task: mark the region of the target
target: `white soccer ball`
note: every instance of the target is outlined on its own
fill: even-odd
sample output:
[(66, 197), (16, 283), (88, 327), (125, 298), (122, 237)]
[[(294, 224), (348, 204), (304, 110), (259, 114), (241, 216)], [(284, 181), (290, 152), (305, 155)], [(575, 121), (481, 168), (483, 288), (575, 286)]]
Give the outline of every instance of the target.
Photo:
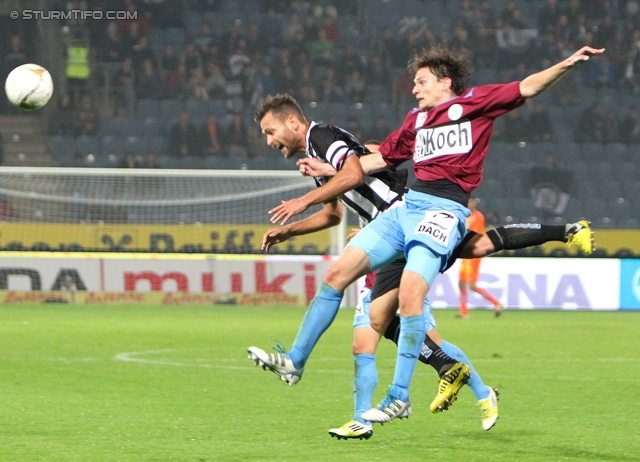
[(36, 110), (44, 106), (51, 98), (53, 91), (53, 82), (50, 73), (43, 67), (36, 64), (24, 64), (17, 67), (10, 72), (6, 80), (5, 87), (5, 91), (9, 101), (17, 107), (21, 109), (29, 111)]

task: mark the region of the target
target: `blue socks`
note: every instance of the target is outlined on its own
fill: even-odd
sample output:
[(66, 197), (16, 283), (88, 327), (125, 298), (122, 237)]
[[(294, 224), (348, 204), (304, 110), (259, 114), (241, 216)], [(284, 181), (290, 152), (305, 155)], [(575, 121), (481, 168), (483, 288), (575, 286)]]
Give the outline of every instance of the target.
[(353, 419), (363, 424), (367, 423), (361, 416), (363, 412), (368, 411), (372, 406), (372, 397), (378, 382), (375, 354), (358, 354), (354, 356), (355, 373), (354, 380), (354, 395), (355, 413)]
[(294, 365), (298, 369), (302, 369), (317, 342), (326, 329), (330, 326), (337, 314), (344, 293), (335, 290), (329, 286), (323, 283), (316, 295), (309, 306), (292, 347), (288, 354)]
[(398, 342), (398, 354), (391, 395), (395, 398), (405, 402), (409, 399), (408, 391), (422, 345), (425, 333), (425, 321), (424, 314), (412, 316), (400, 316), (400, 334)]
[(448, 355), (452, 358), (469, 366), (471, 370), (471, 377), (469, 380), (468, 385), (472, 390), (477, 399), (480, 400), (488, 398), (490, 393), (489, 389), (482, 381), (464, 352), (456, 346), (448, 342), (443, 340), (440, 348)]

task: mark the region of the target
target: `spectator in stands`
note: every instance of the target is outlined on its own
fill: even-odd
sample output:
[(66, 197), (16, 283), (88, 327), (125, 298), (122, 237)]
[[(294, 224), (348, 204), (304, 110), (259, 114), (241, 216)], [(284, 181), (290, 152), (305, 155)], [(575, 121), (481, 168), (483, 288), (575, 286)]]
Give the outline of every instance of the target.
[(391, 80), (389, 69), (385, 67), (381, 56), (373, 55), (369, 66), (366, 75), (367, 80), (370, 85), (377, 85), (384, 86), (386, 91), (388, 92), (390, 86)]
[(202, 69), (203, 65), (202, 61), (202, 57), (199, 50), (194, 42), (188, 42), (180, 58), (180, 62), (185, 65), (189, 75), (194, 69), (198, 68)]
[[(315, 80), (313, 77), (311, 64), (304, 64), (300, 70), (300, 74), (299, 78), (295, 80), (296, 87), (295, 94), (299, 101), (304, 102), (308, 102), (317, 101), (318, 97)], [(265, 91), (266, 94), (274, 94), (273, 92)]]
[(210, 99), (206, 82), (203, 72), (202, 68), (194, 68), (191, 73), (188, 85), (187, 99), (205, 101), (209, 101)]
[(589, 23), (587, 18), (584, 13), (578, 16), (576, 23), (570, 23), (571, 30), (570, 39), (568, 47), (574, 47), (578, 44), (585, 43), (589, 43), (593, 42), (592, 34), (592, 27)]
[(603, 141), (606, 143), (612, 143), (620, 141), (620, 120), (617, 113), (614, 109), (609, 109), (605, 117), (604, 124), (604, 136)]
[(48, 131), (50, 135), (75, 135), (74, 114), (74, 109), (71, 97), (68, 93), (63, 93), (58, 99), (53, 115), (49, 119)]
[(304, 18), (304, 26), (303, 28), (305, 32), (305, 39), (308, 43), (318, 39), (318, 35), (319, 27), (317, 26), (315, 18), (313, 14), (309, 13)]
[(381, 115), (376, 118), (374, 125), (370, 127), (366, 134), (361, 142), (365, 142), (367, 140), (384, 140), (392, 131), (388, 124), (386, 117)]
[(243, 38), (238, 41), (237, 46), (233, 53), (229, 56), (228, 65), (228, 70), (231, 78), (236, 78), (240, 77), (243, 73), (245, 68), (251, 63), (251, 59), (248, 55), (246, 42)]
[(287, 65), (279, 69), (280, 71), (276, 76), (276, 84), (279, 93), (286, 93), (297, 96), (296, 89), (298, 80), (294, 74), (293, 69), (291, 65)]
[(119, 165), (120, 168), (139, 168), (139, 165), (136, 157), (134, 153), (130, 152), (127, 152), (122, 160)]
[(353, 116), (348, 116), (346, 124), (345, 129), (350, 133), (358, 140), (363, 140), (363, 133), (361, 125), (357, 117)]
[(180, 60), (176, 53), (174, 45), (169, 43), (165, 45), (160, 61), (160, 65), (161, 77), (168, 87), (173, 87), (176, 83), (178, 68)]
[(103, 38), (98, 47), (99, 51), (99, 59), (104, 62), (121, 62), (125, 55), (122, 40), (117, 23), (116, 21), (110, 21), (106, 28), (106, 34)]
[(170, 144), (171, 154), (179, 158), (192, 156), (197, 154), (197, 132), (195, 126), (190, 122), (188, 113), (185, 110), (179, 113), (179, 121), (172, 126), (170, 132)]
[(19, 35), (12, 35), (9, 44), (9, 48), (4, 55), (2, 64), (3, 68), (2, 76), (3, 75), (2, 81), (4, 81), (11, 70), (18, 66), (29, 62), (25, 46), (22, 39)]
[(79, 135), (87, 135), (92, 136), (97, 134), (97, 131), (99, 119), (98, 113), (91, 94), (87, 92), (82, 95), (79, 106), (74, 111), (75, 118), (74, 122), (75, 128), (75, 133)]
[(628, 143), (640, 143), (640, 113), (636, 106), (630, 106), (621, 124), (620, 133), (621, 131), (621, 141)]
[(344, 93), (347, 99), (352, 102), (362, 102), (367, 100), (367, 83), (364, 77), (358, 69), (354, 69), (346, 77), (344, 85)]
[(228, 59), (228, 55), (229, 56), (236, 50), (237, 46), (237, 42), (242, 38), (241, 29), (241, 21), (237, 19), (233, 21), (228, 30), (223, 33), (220, 39), (220, 51), (223, 57)]
[(217, 37), (215, 36), (210, 22), (206, 21), (202, 21), (201, 26), (200, 33), (194, 37), (193, 41), (201, 52), (203, 52), (208, 49), (211, 44), (217, 42)]
[(140, 71), (136, 73), (135, 84), (135, 93), (137, 98), (142, 99), (158, 99), (163, 92), (162, 81), (158, 79), (158, 75), (155, 70), (153, 61), (149, 59), (145, 59), (142, 64), (142, 67)]
[(210, 97), (214, 100), (223, 100), (226, 96), (226, 86), (227, 84), (226, 79), (219, 65), (214, 62), (209, 62), (207, 66), (206, 86)]
[(147, 151), (144, 157), (144, 163), (142, 166), (143, 168), (150, 169), (161, 168), (157, 161), (157, 156), (155, 151), (151, 150)]
[(602, 44), (600, 46), (607, 48), (607, 49), (611, 47), (614, 40), (615, 35), (616, 31), (616, 26), (613, 20), (613, 17), (607, 14), (602, 20), (596, 31), (594, 35), (594, 43)]
[(579, 118), (576, 133), (576, 142), (602, 142), (604, 139), (604, 119), (600, 102), (596, 101), (587, 109), (583, 111)]
[(248, 155), (248, 139), (246, 126), (240, 114), (232, 114), (231, 123), (227, 129), (225, 138), (227, 143), (228, 153), (233, 156), (238, 155)]
[(252, 53), (256, 53), (261, 55), (265, 55), (268, 51), (268, 41), (265, 40), (264, 36), (261, 31), (259, 25), (255, 22), (249, 22), (248, 28), (245, 40), (247, 50), (251, 50)]
[(85, 159), (83, 155), (78, 153), (74, 155), (73, 160), (73, 167), (81, 168), (86, 167), (85, 163)]
[[(277, 93), (276, 81), (273, 75), (271, 68), (268, 64), (262, 64), (260, 67), (260, 72), (259, 77), (261, 86), (264, 94), (273, 94)], [(300, 79), (304, 78), (303, 74), (304, 70), (301, 70), (301, 75)]]
[(149, 60), (153, 63), (155, 63), (156, 58), (154, 54), (149, 45), (149, 41), (148, 36), (144, 35), (139, 38), (138, 42), (133, 47), (130, 55), (132, 59), (135, 71), (140, 72), (143, 68), (143, 64), (145, 60)]
[(552, 31), (561, 13), (561, 10), (558, 4), (557, 0), (546, 0), (546, 4), (543, 8), (539, 10), (538, 15), (538, 19), (537, 24), (539, 32), (543, 35), (547, 33)]
[(505, 114), (505, 131), (502, 138), (502, 140), (516, 142), (523, 141), (526, 136), (526, 124), (519, 109), (515, 109)]
[(561, 14), (553, 28), (554, 34), (556, 38), (564, 43), (568, 43), (571, 41), (572, 29), (572, 25), (568, 22), (568, 18), (565, 14)]
[(364, 74), (365, 68), (363, 59), (356, 51), (355, 47), (351, 44), (347, 44), (339, 58), (340, 67), (339, 65), (340, 78), (344, 78), (351, 74), (355, 70), (359, 71)]
[(299, 30), (295, 33), (294, 37), (286, 42), (286, 48), (290, 50), (290, 55), (294, 61), (300, 60), (303, 54), (308, 61), (310, 54), (310, 42), (306, 42), (304, 31)]
[[(379, 56), (384, 66), (388, 68), (394, 66), (396, 62), (397, 44), (394, 38), (393, 31), (390, 27), (385, 27), (379, 37), (375, 37), (375, 39), (370, 46), (372, 56)], [(409, 57), (407, 59), (408, 62)]]
[(283, 37), (283, 26), (282, 22), (274, 8), (268, 8), (265, 15), (262, 20), (259, 27), (261, 35), (264, 39), (267, 47), (276, 47), (281, 45)]
[(202, 156), (219, 156), (226, 155), (224, 148), (225, 143), (224, 138), (224, 132), (219, 125), (216, 114), (209, 114), (205, 123), (201, 128), (199, 134), (199, 150)]
[(526, 125), (526, 138), (530, 141), (552, 141), (554, 137), (553, 134), (553, 130), (551, 120), (542, 103), (535, 101), (533, 110), (528, 119)]
[(591, 60), (589, 63), (589, 73), (591, 84), (595, 86), (596, 89), (612, 87), (614, 83), (615, 73), (614, 65), (608, 56), (603, 58), (605, 59)]
[(302, 24), (300, 20), (300, 16), (296, 11), (290, 13), (289, 17), (286, 23), (283, 27), (283, 37), (286, 42), (290, 42), (294, 40), (295, 36), (301, 31), (304, 37), (304, 30)]
[(334, 16), (329, 13), (324, 14), (323, 21), (319, 29), (324, 31), (328, 40), (335, 44), (337, 44), (339, 40), (340, 31), (337, 25), (334, 20)]
[(135, 103), (135, 85), (136, 77), (131, 57), (127, 56), (122, 63), (122, 67), (116, 74), (114, 80), (114, 89), (117, 100), (117, 110), (120, 114), (129, 116), (133, 115), (133, 110)]
[(469, 37), (469, 32), (463, 25), (459, 25), (453, 28), (453, 36), (452, 40), (450, 40), (448, 45), (450, 49), (457, 50), (461, 52), (466, 54), (467, 56), (471, 56), (471, 45)]
[(407, 27), (402, 38), (397, 42), (396, 51), (394, 59), (394, 67), (406, 67), (408, 61), (412, 56), (422, 48), (422, 46), (419, 40), (416, 29), (413, 27)]
[(335, 44), (327, 37), (326, 33), (322, 28), (318, 32), (318, 36), (311, 42), (310, 51), (311, 59), (315, 65), (329, 66), (333, 64), (335, 59), (334, 53), (335, 51)]
[(333, 67), (327, 67), (325, 73), (325, 74), (321, 80), (320, 87), (320, 97), (323, 102), (341, 102), (344, 98), (344, 91), (341, 85), (339, 84), (335, 74), (335, 71)]
[(122, 37), (122, 47), (124, 56), (130, 56), (132, 52), (133, 48), (139, 41), (139, 40), (143, 35), (139, 28), (138, 24), (133, 20), (125, 31), (120, 27), (120, 33)]

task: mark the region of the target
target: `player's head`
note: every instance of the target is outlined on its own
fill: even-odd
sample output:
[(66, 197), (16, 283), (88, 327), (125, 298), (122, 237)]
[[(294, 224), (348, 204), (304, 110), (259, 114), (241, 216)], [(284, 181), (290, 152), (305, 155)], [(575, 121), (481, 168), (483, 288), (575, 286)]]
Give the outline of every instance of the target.
[(372, 152), (377, 152), (381, 142), (377, 140), (369, 140), (365, 141), (364, 146)]
[(464, 54), (444, 47), (434, 47), (416, 54), (409, 63), (408, 68), (414, 79), (413, 93), (418, 101), (418, 106), (423, 110), (429, 109), (463, 92), (471, 75), (471, 64)]
[(287, 94), (278, 94), (273, 96), (269, 95), (263, 99), (256, 109), (254, 118), (260, 125), (261, 131), (266, 137), (267, 144), (272, 147), (281, 151), (286, 158), (291, 158), (295, 153), (306, 150), (306, 132), (308, 128), (308, 123), (297, 101), (291, 96)]

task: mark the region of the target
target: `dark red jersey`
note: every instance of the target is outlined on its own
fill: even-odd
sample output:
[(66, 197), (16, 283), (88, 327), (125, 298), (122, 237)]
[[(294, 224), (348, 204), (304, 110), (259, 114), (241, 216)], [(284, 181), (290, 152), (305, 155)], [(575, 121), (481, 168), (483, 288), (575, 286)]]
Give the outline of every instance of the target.
[(487, 150), (495, 118), (524, 104), (525, 98), (521, 95), (518, 81), (507, 84), (494, 84), (475, 87), (466, 90), (460, 95), (436, 106), (428, 111), (412, 110), (406, 117), (401, 128), (390, 134), (380, 146), (379, 150), (388, 165), (396, 167), (408, 159), (412, 159), (417, 180), (430, 181), (445, 179), (460, 186), (465, 192), (469, 193), (479, 186), (482, 178), (482, 166)]

